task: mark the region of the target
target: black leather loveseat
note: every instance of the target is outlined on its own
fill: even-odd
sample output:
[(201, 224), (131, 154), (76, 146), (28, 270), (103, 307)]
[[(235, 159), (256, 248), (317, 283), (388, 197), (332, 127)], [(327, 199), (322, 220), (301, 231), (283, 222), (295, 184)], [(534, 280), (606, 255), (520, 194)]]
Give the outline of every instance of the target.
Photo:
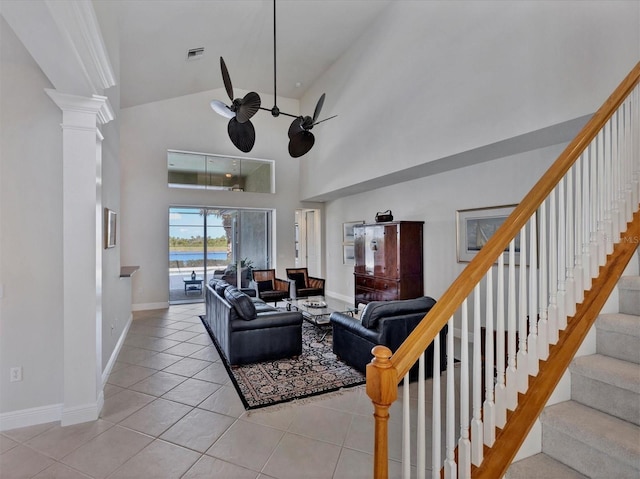
[(252, 298), (245, 292), (223, 281), (213, 280), (206, 287), (206, 303), (205, 326), (231, 365), (242, 364), (298, 356), (302, 353), (302, 313), (292, 311), (280, 311), (257, 298)]
[[(376, 301), (368, 303), (362, 312), (359, 320), (347, 314), (335, 312), (331, 314), (330, 319), (333, 329), (333, 351), (339, 358), (360, 371), (365, 373), (366, 366), (373, 358), (371, 351), (374, 346), (383, 345), (389, 347), (394, 353), (436, 302), (433, 298), (424, 296), (416, 299), (387, 301)], [(440, 371), (446, 369), (446, 338), (447, 326), (440, 333)], [(427, 350), (425, 361), (426, 372), (428, 377), (432, 376), (433, 366), (433, 343)], [(412, 376), (417, 377), (417, 372), (412, 370)]]

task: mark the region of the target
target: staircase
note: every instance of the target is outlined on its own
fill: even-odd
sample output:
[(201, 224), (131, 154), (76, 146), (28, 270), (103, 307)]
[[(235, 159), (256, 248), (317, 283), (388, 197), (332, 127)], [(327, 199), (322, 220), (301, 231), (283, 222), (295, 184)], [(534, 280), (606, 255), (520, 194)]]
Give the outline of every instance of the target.
[(515, 463), (508, 469), (507, 479), (556, 478), (568, 479), (597, 478), (640, 479), (640, 276), (621, 277), (618, 284), (619, 296), (619, 313), (603, 314), (596, 320), (596, 354), (575, 358), (570, 366), (571, 378), (571, 400), (546, 407), (540, 418), (542, 429), (542, 453)]

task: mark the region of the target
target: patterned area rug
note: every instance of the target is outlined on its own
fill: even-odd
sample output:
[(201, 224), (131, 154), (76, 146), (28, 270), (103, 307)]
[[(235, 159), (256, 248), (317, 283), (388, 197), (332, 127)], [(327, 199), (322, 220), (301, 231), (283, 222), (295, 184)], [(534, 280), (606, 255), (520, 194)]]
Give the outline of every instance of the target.
[(365, 383), (365, 375), (338, 360), (332, 350), (332, 334), (326, 327), (321, 329), (303, 321), (302, 330), (303, 347), (301, 356), (296, 359), (284, 359), (230, 367), (214, 338), (212, 337), (214, 343), (224, 361), (227, 371), (246, 409), (254, 409), (269, 406), (294, 400), (322, 394)]

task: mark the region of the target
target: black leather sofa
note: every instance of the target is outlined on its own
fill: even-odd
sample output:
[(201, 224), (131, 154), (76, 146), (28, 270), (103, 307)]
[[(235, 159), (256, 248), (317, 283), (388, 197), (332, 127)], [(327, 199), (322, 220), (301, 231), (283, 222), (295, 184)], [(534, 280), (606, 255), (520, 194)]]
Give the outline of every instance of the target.
[[(379, 345), (387, 346), (394, 353), (436, 302), (433, 298), (424, 296), (416, 299), (387, 301), (376, 301), (368, 303), (362, 312), (359, 320), (347, 314), (337, 312), (331, 313), (330, 320), (333, 330), (333, 352), (343, 361), (362, 372), (366, 371), (366, 366), (373, 358), (371, 351), (374, 346)], [(440, 333), (440, 372), (446, 368), (446, 340), (447, 326)], [(431, 378), (433, 369), (433, 343), (428, 348), (425, 357), (426, 376)], [(417, 365), (411, 371), (411, 379), (417, 378)]]
[(212, 280), (206, 287), (206, 312), (204, 322), (209, 333), (231, 365), (236, 365), (297, 356), (302, 353), (302, 313), (295, 311), (280, 311), (258, 298), (249, 296), (246, 292), (219, 280)]

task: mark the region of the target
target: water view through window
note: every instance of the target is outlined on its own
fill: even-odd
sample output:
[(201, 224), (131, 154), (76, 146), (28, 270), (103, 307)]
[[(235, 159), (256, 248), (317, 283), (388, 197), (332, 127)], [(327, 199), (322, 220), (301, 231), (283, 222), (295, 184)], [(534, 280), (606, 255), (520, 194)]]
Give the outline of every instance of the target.
[(171, 207), (169, 211), (169, 273), (170, 303), (204, 301), (204, 285), (212, 278), (219, 278), (241, 287), (247, 287), (251, 279), (252, 268), (269, 268), (269, 244), (271, 217), (271, 211), (242, 209), (178, 207)]

